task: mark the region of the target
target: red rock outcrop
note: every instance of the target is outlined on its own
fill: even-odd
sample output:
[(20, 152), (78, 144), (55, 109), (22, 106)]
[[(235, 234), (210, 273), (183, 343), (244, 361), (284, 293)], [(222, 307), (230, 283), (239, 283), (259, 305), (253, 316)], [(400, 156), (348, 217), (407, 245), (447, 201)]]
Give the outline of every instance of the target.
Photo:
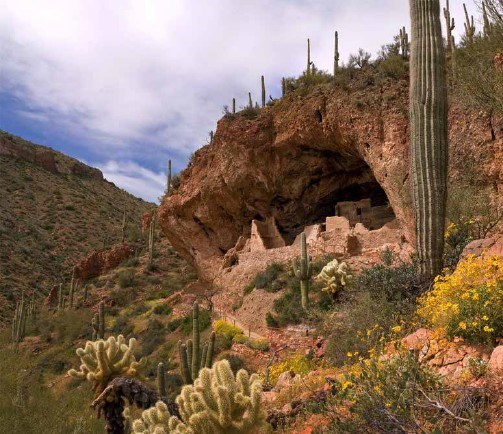
[[(413, 220), (410, 191), (408, 139), (408, 81), (404, 80), (375, 84), (369, 79), (368, 83), (339, 88), (329, 85), (316, 87), (304, 97), (295, 92), (261, 111), (254, 120), (241, 113), (226, 116), (220, 120), (212, 143), (198, 150), (191, 164), (181, 175), (181, 184), (177, 191), (165, 198), (158, 211), (158, 223), (172, 244), (184, 258), (196, 266), (201, 277), (211, 278), (221, 266), (225, 254), (234, 247), (240, 236), (249, 237), (251, 219), (262, 220), (272, 216), (286, 242), (290, 244), (304, 226), (322, 221), (326, 216), (334, 215), (335, 202), (369, 197), (374, 201), (389, 201), (406, 238), (413, 243)], [(503, 133), (494, 128), (495, 120), (486, 115), (469, 110), (453, 102), (449, 112), (451, 157), (450, 170), (453, 175), (466, 171), (467, 163), (473, 162), (474, 170), (485, 182), (503, 189), (503, 167), (494, 163), (494, 159), (503, 158)]]
[(86, 280), (92, 277), (100, 275), (105, 271), (113, 268), (119, 265), (121, 262), (135, 254), (135, 249), (132, 245), (126, 244), (119, 244), (107, 249), (94, 251), (85, 258), (77, 263), (75, 267), (75, 277), (82, 280)]
[(475, 240), (466, 245), (462, 253), (462, 257), (466, 257), (468, 255), (472, 255), (476, 256), (487, 255), (487, 256), (496, 255), (503, 257), (503, 235), (493, 237), (484, 239)]

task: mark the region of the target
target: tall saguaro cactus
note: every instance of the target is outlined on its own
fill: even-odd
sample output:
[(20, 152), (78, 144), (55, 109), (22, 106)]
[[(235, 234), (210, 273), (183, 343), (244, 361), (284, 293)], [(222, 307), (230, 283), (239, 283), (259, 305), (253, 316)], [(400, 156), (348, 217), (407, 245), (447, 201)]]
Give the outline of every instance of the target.
[(410, 8), (412, 28), (411, 40), (410, 85), (410, 115), (412, 178), (415, 220), (415, 230), (420, 272), (425, 279), (430, 279), (441, 271), (443, 254), (446, 199), (446, 187), (448, 152), (447, 127), (447, 97), (445, 75), (445, 59), (439, 14), (440, 12), (439, 0), (410, 0)]
[(266, 101), (266, 94), (265, 83), (265, 79), (263, 75), (262, 74), (261, 79), (262, 101), (262, 107), (265, 107)]
[(153, 264), (154, 249), (155, 237), (155, 211), (152, 215), (152, 217), (149, 228), (148, 252), (148, 265), (150, 268)]
[(464, 4), (463, 2), (463, 7), (465, 15), (465, 21), (464, 26), (465, 30), (465, 34), (467, 42), (472, 43), (475, 33), (474, 17), (473, 16), (469, 17), (465, 2)]
[(338, 35), (338, 31), (335, 31), (335, 35), (334, 54), (334, 70), (333, 74), (335, 78), (335, 76), (339, 68), (339, 60), (340, 56), (339, 52)]
[(310, 258), (307, 254), (307, 250), (306, 237), (304, 232), (302, 232), (301, 237), (301, 251), (300, 264), (295, 257), (292, 261), (292, 265), (293, 271), (296, 277), (300, 280), (301, 290), (301, 300), (302, 308), (306, 309), (308, 305), (308, 296), (310, 279), (312, 275), (312, 266)]
[(194, 301), (193, 310), (193, 336), (192, 340), (189, 339), (184, 345), (180, 340), (178, 345), (180, 360), (180, 365), (182, 377), (186, 384), (191, 384), (198, 376), (201, 369), (205, 367), (211, 367), (213, 359), (215, 336), (215, 332), (211, 333), (209, 344), (205, 344), (201, 350), (200, 341), (199, 310), (198, 303)]
[(307, 61), (306, 74), (309, 75), (310, 75), (311, 71), (311, 55), (310, 44), (310, 40), (308, 37), (307, 42)]
[(250, 91), (248, 95), (249, 97), (249, 103), (248, 107), (251, 109), (253, 109), (253, 103), (251, 93)]
[(447, 52), (450, 53), (452, 49), (452, 30), (454, 30), (455, 26), (455, 21), (453, 17), (452, 19), (450, 13), (449, 0), (446, 0), (446, 6), (443, 10), (446, 25), (447, 35), (446, 40), (447, 38)]
[(236, 112), (236, 101), (234, 97), (232, 100), (232, 114), (235, 114)]
[(408, 57), (409, 45), (409, 41), (407, 32), (405, 26), (404, 26), (399, 30), (400, 46), (401, 54), (402, 58), (406, 60)]
[(170, 194), (171, 186), (172, 172), (171, 159), (169, 159), (168, 162), (168, 169), (167, 180), (167, 184), (166, 195), (168, 195)]

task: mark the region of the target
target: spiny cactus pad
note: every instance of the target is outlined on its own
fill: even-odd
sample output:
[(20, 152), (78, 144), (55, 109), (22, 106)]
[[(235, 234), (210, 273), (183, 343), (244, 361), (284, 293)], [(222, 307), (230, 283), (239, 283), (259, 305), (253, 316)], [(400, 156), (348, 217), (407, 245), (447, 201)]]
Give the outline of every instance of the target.
[(103, 386), (113, 377), (123, 375), (121, 376), (139, 377), (139, 369), (144, 363), (144, 359), (137, 361), (134, 355), (134, 351), (136, 348), (136, 340), (132, 337), (127, 344), (125, 339), (121, 334), (116, 338), (112, 336), (106, 340), (88, 341), (84, 348), (79, 348), (75, 351), (81, 360), (80, 371), (72, 369), (67, 372), (71, 377), (83, 378)]
[(149, 433), (162, 434), (174, 433), (179, 434), (228, 434), (247, 433), (253, 431), (263, 423), (263, 415), (260, 409), (261, 384), (256, 374), (250, 375), (244, 370), (240, 370), (235, 377), (227, 360), (223, 360), (215, 363), (211, 369), (203, 367), (193, 385), (186, 385), (176, 400), (182, 420), (170, 415), (166, 405), (161, 402), (157, 403), (155, 407), (143, 412), (142, 419), (134, 422), (133, 427), (135, 433), (145, 434)]
[(346, 285), (348, 281), (351, 277), (347, 264), (344, 262), (339, 262), (336, 258), (325, 265), (321, 271), (316, 278), (318, 280), (322, 282), (324, 286), (322, 289), (324, 291), (331, 294), (335, 294), (342, 290)]

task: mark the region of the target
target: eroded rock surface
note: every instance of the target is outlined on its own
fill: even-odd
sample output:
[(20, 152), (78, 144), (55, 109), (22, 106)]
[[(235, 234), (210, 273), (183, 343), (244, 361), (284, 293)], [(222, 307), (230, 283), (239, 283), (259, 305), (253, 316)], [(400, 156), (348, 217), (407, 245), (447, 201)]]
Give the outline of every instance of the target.
[[(159, 224), (173, 245), (184, 258), (196, 266), (201, 277), (212, 279), (219, 273), (225, 253), (234, 248), (239, 237), (250, 238), (252, 220), (265, 221), (272, 217), (286, 244), (290, 245), (305, 226), (325, 221), (326, 216), (334, 216), (336, 203), (370, 198), (374, 205), (390, 204), (405, 238), (413, 243), (413, 222), (410, 191), (408, 139), (408, 80), (342, 89), (329, 85), (317, 87), (306, 96), (291, 94), (260, 112), (256, 119), (248, 119), (242, 114), (226, 116), (220, 120), (212, 143), (197, 151), (191, 164), (181, 175), (181, 187), (161, 203), (158, 214)], [(503, 156), (503, 139), (495, 120), (481, 113), (476, 113), (453, 103), (450, 113), (451, 174), (459, 174), (470, 160), (474, 162), (474, 170), (489, 185), (503, 189), (503, 165), (495, 165), (493, 160)]]

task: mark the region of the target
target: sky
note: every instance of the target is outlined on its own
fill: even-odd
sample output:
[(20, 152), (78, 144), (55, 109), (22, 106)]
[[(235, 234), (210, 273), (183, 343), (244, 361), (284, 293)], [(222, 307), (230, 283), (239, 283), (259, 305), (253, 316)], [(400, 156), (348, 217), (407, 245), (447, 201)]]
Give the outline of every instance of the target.
[[(299, 76), (306, 65), (306, 39), (311, 39), (311, 58), (317, 67), (332, 72), (334, 31), (338, 30), (340, 58), (344, 61), (361, 47), (375, 55), (382, 44), (389, 43), (404, 24), (410, 30), (408, 0), (23, 0), (0, 0), (0, 128), (34, 142), (51, 147), (102, 170), (106, 178), (135, 195), (154, 202), (165, 191), (167, 159), (172, 159), (174, 173), (186, 167), (190, 154), (208, 142), (210, 130), (214, 130), (225, 105), (231, 106), (234, 97), (238, 107), (246, 106), (250, 91), (255, 101), (260, 99), (260, 76), (265, 75), (267, 94), (280, 97), (282, 76)], [(450, 9), (457, 22), (455, 35), (462, 31), (463, 13), (461, 0), (450, 0)], [(477, 9), (471, 0), (467, 0), (469, 11), (477, 17)]]

